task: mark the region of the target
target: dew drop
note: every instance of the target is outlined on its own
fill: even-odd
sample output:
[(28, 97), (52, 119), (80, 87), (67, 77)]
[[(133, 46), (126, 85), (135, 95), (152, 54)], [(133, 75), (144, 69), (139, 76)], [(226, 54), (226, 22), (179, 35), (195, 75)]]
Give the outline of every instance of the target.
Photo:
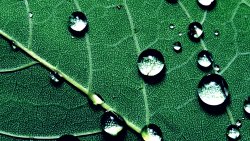
[(210, 10), (214, 9), (214, 8), (216, 4), (216, 0), (197, 0), (198, 4), (200, 7), (201, 8), (205, 10)]
[(241, 139), (240, 138), (240, 133), (239, 128), (235, 125), (229, 125), (227, 129), (227, 136), (229, 140), (234, 141)]
[(250, 117), (250, 97), (247, 97), (244, 102), (244, 111), (247, 116)]
[(221, 76), (217, 74), (208, 74), (201, 79), (198, 85), (197, 93), (202, 107), (209, 112), (220, 112), (224, 111), (226, 106), (227, 106), (229, 99), (228, 89), (228, 85), (224, 78)]
[(61, 136), (61, 137), (56, 140), (58, 141), (80, 141), (78, 138), (72, 135), (65, 135)]
[(180, 33), (179, 31), (178, 36), (182, 36), (183, 35), (181, 31)]
[(137, 63), (138, 65), (138, 69), (140, 74), (143, 78), (146, 81), (150, 83), (154, 83), (158, 82), (164, 78), (165, 74), (165, 69), (164, 58), (162, 54), (158, 51), (154, 49), (148, 49), (146, 50), (145, 50), (139, 55)]
[(220, 66), (216, 64), (215, 64), (213, 68), (215, 72), (220, 72)]
[(61, 75), (56, 72), (50, 72), (50, 79), (52, 84), (56, 86), (60, 86), (63, 82), (63, 79)]
[(32, 18), (33, 17), (33, 13), (31, 12), (27, 13), (29, 14), (29, 18)]
[(85, 34), (88, 30), (88, 24), (87, 19), (84, 13), (77, 11), (79, 12), (73, 12), (69, 18), (69, 30), (73, 36), (80, 37), (80, 36), (84, 36)]
[(235, 124), (238, 128), (241, 128), (242, 126), (242, 121), (239, 119), (238, 119)]
[(101, 122), (101, 124), (103, 131), (105, 134), (110, 136), (113, 137), (119, 136), (124, 130), (125, 132), (125, 122), (122, 117), (115, 113), (115, 112), (108, 111), (106, 112), (102, 115)]
[(147, 125), (142, 128), (141, 135), (144, 141), (160, 141), (164, 140), (162, 138), (162, 134), (161, 130), (157, 125), (153, 124), (148, 124), (150, 125)]
[(18, 51), (19, 49), (16, 45), (14, 41), (9, 41), (9, 44), (12, 50), (14, 51)]
[(217, 30), (215, 30), (214, 33), (215, 36), (219, 36), (220, 34), (221, 33)]
[(199, 68), (203, 71), (207, 71), (211, 70), (213, 65), (213, 61), (212, 54), (209, 52), (205, 50), (203, 50), (198, 54), (198, 58), (197, 62), (198, 68)]
[(174, 24), (170, 24), (169, 27), (171, 29), (175, 29), (175, 25)]
[(202, 37), (203, 39), (204, 35), (204, 34), (202, 26), (199, 22), (194, 22), (190, 24), (188, 29), (189, 29), (188, 35), (191, 41), (195, 42), (199, 42)]
[(182, 50), (182, 46), (180, 42), (176, 42), (173, 44), (173, 48), (176, 53), (180, 53)]

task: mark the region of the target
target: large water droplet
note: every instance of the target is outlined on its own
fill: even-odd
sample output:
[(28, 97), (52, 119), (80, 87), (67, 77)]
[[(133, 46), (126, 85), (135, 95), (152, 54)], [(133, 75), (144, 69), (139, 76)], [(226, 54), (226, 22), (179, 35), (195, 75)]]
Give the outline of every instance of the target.
[(175, 27), (175, 25), (174, 24), (170, 24), (169, 27), (170, 29), (174, 29)]
[(235, 141), (240, 139), (240, 133), (239, 128), (235, 125), (229, 125), (227, 129), (227, 136), (230, 141)]
[(65, 135), (61, 136), (61, 137), (56, 140), (58, 141), (80, 141), (78, 138), (72, 135)]
[(209, 52), (205, 50), (202, 50), (198, 55), (198, 57), (197, 64), (199, 68), (203, 71), (208, 71), (212, 69), (213, 65), (213, 61), (212, 54)]
[(173, 48), (176, 53), (180, 53), (182, 50), (182, 46), (180, 42), (176, 42), (173, 44)]
[(108, 111), (104, 113), (101, 119), (101, 125), (104, 133), (112, 137), (115, 137), (120, 135), (124, 130), (125, 132), (125, 126), (126, 126), (125, 122), (122, 117), (115, 113), (115, 112)]
[(244, 111), (248, 118), (249, 116), (250, 118), (250, 97), (247, 97), (244, 102)]
[(219, 36), (220, 34), (221, 33), (217, 30), (215, 30), (214, 33), (215, 36)]
[(238, 119), (235, 124), (238, 128), (241, 128), (242, 126), (242, 121), (239, 119)]
[(195, 42), (199, 42), (201, 38), (205, 37), (204, 36), (204, 34), (202, 26), (199, 22), (194, 22), (189, 25), (188, 30), (189, 30), (188, 35), (191, 41)]
[(148, 49), (146, 50), (145, 50), (139, 55), (137, 63), (138, 65), (138, 69), (140, 74), (146, 82), (153, 83), (158, 82), (164, 78), (165, 74), (165, 69), (164, 58), (162, 54), (158, 51), (154, 49)]
[(63, 83), (63, 79), (61, 75), (56, 72), (50, 72), (50, 77), (51, 83), (55, 86), (59, 86)]
[(69, 30), (73, 36), (78, 36), (76, 37), (82, 36), (86, 35), (85, 34), (88, 30), (88, 24), (87, 19), (84, 13), (77, 11), (79, 12), (73, 12), (69, 18)]
[(147, 125), (142, 128), (141, 135), (144, 141), (160, 141), (164, 140), (162, 138), (162, 133), (160, 129), (157, 125), (153, 124), (148, 124), (150, 125)]
[(210, 10), (214, 9), (214, 8), (216, 4), (216, 0), (197, 0), (198, 4), (200, 7), (201, 8), (205, 10)]
[(227, 105), (229, 101), (228, 85), (224, 78), (221, 76), (217, 74), (209, 74), (205, 76), (204, 76), (199, 83), (198, 86), (197, 92), (201, 105), (206, 110), (209, 112), (218, 113), (224, 112), (225, 108)]

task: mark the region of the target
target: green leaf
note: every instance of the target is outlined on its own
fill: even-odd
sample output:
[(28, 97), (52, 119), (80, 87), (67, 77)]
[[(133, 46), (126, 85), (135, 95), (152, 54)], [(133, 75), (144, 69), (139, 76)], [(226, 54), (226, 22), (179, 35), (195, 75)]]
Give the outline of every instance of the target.
[[(207, 12), (199, 8), (196, 1), (181, 0), (176, 4), (170, 4), (163, 0), (159, 1), (153, 0), (141, 1), (118, 0), (100, 1), (67, 0), (57, 1), (25, 0), (21, 1), (5, 0), (0, 2), (0, 30), (39, 56), (90, 91), (99, 93), (111, 107), (129, 121), (141, 128), (148, 123), (155, 123), (161, 128), (165, 140), (225, 140), (226, 128), (231, 122), (227, 114), (217, 115), (211, 115), (202, 110), (198, 102), (196, 94), (196, 88), (199, 81), (206, 74), (198, 69), (196, 65), (196, 60), (198, 52), (205, 48), (212, 52), (215, 62), (220, 65), (222, 69), (221, 74), (228, 82), (232, 101), (229, 108), (235, 120), (244, 116), (242, 108), (244, 99), (250, 92), (250, 51), (249, 44), (250, 39), (249, 32), (250, 0), (237, 0), (217, 1), (217, 5), (214, 10)], [(55, 139), (63, 134), (72, 134), (80, 136), (82, 140), (102, 140), (100, 125), (99, 121), (103, 111), (98, 111), (90, 107), (86, 97), (67, 82), (58, 88), (49, 83), (49, 70), (44, 65), (34, 65), (36, 60), (31, 59), (28, 55), (21, 51), (13, 51), (5, 39), (1, 38), (0, 72), (10, 70), (15, 70), (7, 73), (0, 73), (0, 114), (0, 139), (6, 141), (39, 138)], [(166, 77), (161, 83), (153, 85), (146, 84), (138, 74), (137, 67), (137, 58), (140, 52), (148, 48), (153, 48), (161, 51), (165, 58), (167, 68)], [(82, 38), (72, 38), (67, 28), (69, 15), (80, 9), (85, 13), (89, 22), (90, 31)], [(199, 22), (203, 21), (203, 28), (205, 33), (204, 44), (191, 42), (187, 35), (187, 28), (191, 20)], [(250, 139), (249, 120), (244, 120), (241, 130), (242, 140), (246, 141)], [(183, 52), (177, 55), (173, 50), (171, 45), (178, 40), (183, 44)], [(138, 134), (129, 131), (126, 140), (138, 140)], [(220, 34), (218, 37), (214, 36), (214, 30), (219, 30)], [(169, 24), (174, 24), (177, 28), (169, 29)], [(29, 19), (29, 12), (33, 13), (33, 17)]]

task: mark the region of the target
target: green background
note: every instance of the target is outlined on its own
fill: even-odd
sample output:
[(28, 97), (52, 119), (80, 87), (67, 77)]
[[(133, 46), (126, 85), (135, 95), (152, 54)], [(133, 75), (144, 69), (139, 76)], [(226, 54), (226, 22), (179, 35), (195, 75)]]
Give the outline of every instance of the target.
[[(33, 14), (32, 21), (32, 45), (30, 49), (87, 88), (90, 83), (91, 91), (99, 93), (105, 100), (105, 102), (130, 121), (142, 128), (146, 123), (146, 115), (148, 115), (150, 123), (156, 124), (161, 128), (165, 141), (199, 140), (210, 141), (226, 141), (226, 128), (231, 123), (226, 113), (221, 115), (211, 115), (203, 111), (199, 105), (196, 94), (197, 84), (202, 77), (207, 74), (199, 70), (196, 65), (197, 53), (203, 49), (200, 43), (192, 43), (187, 36), (187, 28), (190, 22), (185, 13), (179, 4), (170, 5), (164, 0), (126, 0), (79, 0), (79, 5), (88, 18), (90, 29), (88, 35), (82, 38), (72, 38), (67, 29), (69, 15), (77, 10), (74, 1), (70, 0), (59, 1), (55, 0), (28, 0), (30, 8)], [(0, 74), (0, 140), (6, 141), (13, 140), (24, 140), (17, 137), (24, 136), (37, 137), (42, 136), (47, 138), (64, 134), (72, 134), (79, 135), (81, 139), (86, 141), (97, 140), (102, 140), (100, 124), (100, 118), (103, 113), (90, 107), (87, 98), (66, 83), (58, 88), (51, 85), (49, 79), (49, 71), (37, 64), (25, 70)], [(208, 49), (213, 55), (215, 62), (220, 65), (223, 73), (222, 75), (228, 82), (232, 101), (230, 107), (235, 120), (244, 116), (242, 108), (244, 99), (250, 94), (250, 35), (250, 0), (218, 0), (216, 8), (208, 12), (203, 27), (205, 34), (204, 41)], [(30, 34), (27, 10), (23, 0), (1, 0), (0, 5), (0, 29), (28, 47), (29, 32)], [(138, 49), (135, 45), (135, 35), (138, 39), (140, 51), (151, 48), (161, 51), (164, 56), (167, 68), (166, 77), (161, 83), (154, 85), (145, 84), (137, 71), (137, 65)], [(0, 42), (0, 70), (14, 68), (31, 62), (32, 60), (21, 52), (12, 51), (8, 43), (1, 37)], [(181, 0), (189, 12), (194, 21), (201, 21), (205, 11), (200, 9), (195, 1)], [(244, 141), (250, 140), (250, 120), (244, 120), (241, 132)], [(177, 55), (173, 50), (171, 45), (178, 40), (183, 44), (183, 52)], [(129, 131), (126, 140), (130, 141), (139, 139), (135, 133)], [(220, 36), (214, 36), (214, 30), (219, 30)], [(175, 29), (169, 29), (169, 24), (175, 24)], [(133, 21), (128, 18), (128, 12), (128, 8)], [(131, 22), (133, 22), (135, 29), (131, 29)], [(145, 86), (146, 92), (141, 91)], [(90, 42), (85, 41), (87, 36)], [(116, 5), (121, 5), (120, 10)], [(177, 35), (182, 32), (182, 36)]]

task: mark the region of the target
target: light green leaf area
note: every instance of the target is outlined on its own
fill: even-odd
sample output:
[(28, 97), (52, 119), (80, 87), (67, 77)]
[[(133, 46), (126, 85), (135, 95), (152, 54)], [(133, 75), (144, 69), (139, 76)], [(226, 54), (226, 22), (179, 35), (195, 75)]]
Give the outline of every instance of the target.
[[(189, 40), (187, 33), (190, 20), (202, 22), (205, 35), (203, 40), (207, 49), (212, 53), (215, 61), (221, 68), (221, 75), (228, 81), (231, 97), (231, 103), (229, 108), (232, 113), (234, 120), (244, 117), (243, 106), (244, 99), (250, 94), (250, 38), (249, 34), (250, 28), (250, 0), (218, 0), (214, 10), (206, 12), (199, 8), (196, 1), (181, 0), (176, 4), (170, 4), (163, 0), (86, 0), (49, 0), (1, 0), (0, 5), (0, 29), (31, 50), (91, 91), (98, 93), (104, 98), (106, 103), (116, 110), (120, 115), (141, 128), (148, 123), (153, 123), (159, 126), (163, 132), (164, 140), (168, 141), (197, 140), (212, 141), (216, 140), (221, 141), (226, 140), (226, 128), (231, 123), (226, 112), (220, 115), (212, 115), (203, 111), (198, 102), (196, 94), (197, 85), (202, 77), (207, 74), (198, 69), (196, 65), (197, 54), (205, 47), (198, 43), (194, 43)], [(57, 88), (51, 85), (49, 78), (49, 70), (39, 64), (28, 66), (34, 61), (21, 51), (13, 51), (7, 42), (1, 37), (0, 42), (0, 71), (18, 68), (25, 66), (22, 70), (5, 73), (0, 73), (0, 140), (27, 140), (21, 137), (30, 139), (39, 137), (43, 138), (54, 139), (64, 134), (73, 134), (86, 141), (92, 141), (102, 140), (100, 124), (100, 118), (103, 112), (93, 109), (84, 95), (66, 83)], [(160, 83), (153, 85), (145, 83), (138, 74), (137, 61), (139, 53), (148, 48), (153, 48), (161, 51), (164, 56), (167, 69), (166, 78)], [(68, 20), (71, 13), (78, 10), (76, 2), (87, 17), (90, 29), (84, 38), (73, 38), (68, 30)], [(241, 128), (242, 140), (246, 141), (250, 140), (250, 123), (248, 119), (243, 121), (243, 127)], [(183, 52), (178, 54), (173, 51), (172, 44), (179, 40), (183, 46)], [(129, 131), (126, 141), (139, 140), (136, 133)], [(28, 10), (32, 11), (33, 17), (29, 18)], [(170, 29), (169, 24), (174, 24), (176, 28)], [(214, 35), (215, 30), (220, 32), (219, 36)]]

